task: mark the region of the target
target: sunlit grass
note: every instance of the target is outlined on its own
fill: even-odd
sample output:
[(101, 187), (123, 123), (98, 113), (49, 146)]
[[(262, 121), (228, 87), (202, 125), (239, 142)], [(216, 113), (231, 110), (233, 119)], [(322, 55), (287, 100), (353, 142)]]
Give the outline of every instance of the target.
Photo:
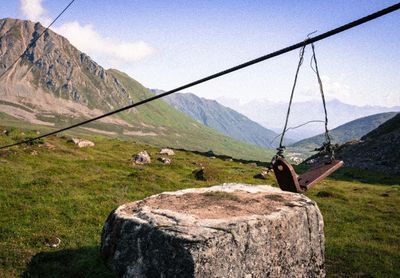
[[(55, 151), (38, 145), (17, 147), (0, 153), (0, 276), (11, 277), (23, 275), (33, 277), (113, 277), (104, 266), (99, 256), (100, 233), (108, 214), (119, 205), (164, 191), (207, 186), (229, 182), (237, 182), (257, 184), (274, 184), (274, 179), (258, 180), (253, 178), (261, 169), (234, 161), (227, 161), (190, 152), (177, 150), (170, 166), (156, 160), (160, 148), (99, 137), (89, 138), (96, 143), (96, 147), (79, 149), (64, 138), (51, 137), (45, 141), (55, 145)], [(352, 169), (344, 169), (306, 194), (318, 203), (325, 220), (326, 252), (326, 266), (329, 277), (400, 277), (398, 265), (400, 258), (400, 218), (399, 214), (400, 192), (399, 179)], [(142, 150), (147, 150), (153, 159), (151, 165), (133, 166), (130, 162), (131, 156)], [(202, 166), (210, 170), (206, 181), (197, 180), (193, 173)], [(0, 135), (0, 143), (10, 143), (20, 135), (20, 130), (15, 130), (8, 136)], [(44, 244), (45, 240), (52, 237), (61, 238), (60, 247), (52, 249)]]

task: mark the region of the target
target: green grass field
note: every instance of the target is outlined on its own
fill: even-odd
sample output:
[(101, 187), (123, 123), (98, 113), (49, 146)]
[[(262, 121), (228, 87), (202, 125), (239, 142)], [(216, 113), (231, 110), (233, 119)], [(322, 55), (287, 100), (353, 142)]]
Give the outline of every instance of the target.
[[(52, 137), (45, 140), (55, 146), (54, 151), (39, 145), (18, 147), (0, 152), (0, 277), (112, 277), (111, 273), (103, 264), (99, 256), (100, 236), (103, 224), (111, 210), (126, 202), (140, 199), (163, 191), (220, 184), (224, 182), (239, 182), (255, 184), (275, 184), (273, 178), (263, 181), (252, 178), (261, 169), (236, 161), (227, 161), (185, 151), (177, 151), (172, 164), (167, 166), (156, 160), (159, 148), (112, 139), (97, 137), (88, 138), (96, 143), (96, 147), (79, 149), (63, 138)], [(398, 211), (400, 207), (400, 177), (389, 177), (353, 169), (343, 169), (310, 191), (307, 195), (318, 203), (325, 220), (326, 252), (326, 266), (328, 277), (400, 277), (400, 217)], [(152, 164), (144, 166), (131, 166), (130, 157), (143, 149), (147, 150), (153, 158)], [(209, 170), (208, 181), (197, 181), (192, 172), (199, 168), (200, 162)], [(0, 144), (10, 143), (21, 134), (16, 129), (10, 136), (0, 135)], [(58, 248), (47, 247), (44, 241), (58, 236), (62, 241)]]

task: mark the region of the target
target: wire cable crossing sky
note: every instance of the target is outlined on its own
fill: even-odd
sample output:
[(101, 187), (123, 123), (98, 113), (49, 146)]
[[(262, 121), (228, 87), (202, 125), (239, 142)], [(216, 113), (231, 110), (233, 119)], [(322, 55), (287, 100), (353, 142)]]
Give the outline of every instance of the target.
[(113, 115), (131, 108), (136, 107), (171, 94), (220, 77), (245, 68), (261, 62), (284, 54), (299, 48), (325, 39), (343, 32), (393, 12), (400, 9), (400, 3), (396, 4), (366, 16), (341, 26), (314, 37), (310, 37), (305, 40), (276, 51), (238, 65), (216, 73), (192, 82), (186, 84), (171, 90), (118, 109), (104, 114), (78, 123), (37, 137), (25, 140), (8, 145), (0, 147), (2, 149), (30, 142), (59, 133), (91, 122)]

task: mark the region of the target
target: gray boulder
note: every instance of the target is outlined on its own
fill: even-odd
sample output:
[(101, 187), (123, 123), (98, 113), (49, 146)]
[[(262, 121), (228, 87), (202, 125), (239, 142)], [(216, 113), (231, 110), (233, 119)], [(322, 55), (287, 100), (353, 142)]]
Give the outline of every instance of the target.
[(162, 162), (162, 163), (166, 165), (170, 165), (172, 162), (173, 161), (169, 158), (163, 157), (159, 157), (158, 160)]
[(169, 148), (162, 148), (160, 152), (161, 155), (167, 155), (171, 156), (175, 155), (175, 154), (174, 150), (173, 150)]
[(72, 142), (80, 148), (88, 147), (92, 147), (96, 145), (91, 141), (83, 139), (76, 138), (72, 138), (71, 141)]
[(148, 151), (142, 151), (132, 157), (131, 161), (135, 164), (147, 164), (151, 163), (151, 159), (150, 156), (147, 152)]
[(324, 244), (323, 221), (321, 214), (315, 202), (300, 194), (285, 192), (269, 186), (251, 186), (240, 184), (226, 184), (209, 188), (191, 189), (164, 193), (152, 196), (143, 200), (122, 205), (110, 214), (104, 226), (101, 241), (101, 254), (106, 263), (118, 277), (324, 277)]

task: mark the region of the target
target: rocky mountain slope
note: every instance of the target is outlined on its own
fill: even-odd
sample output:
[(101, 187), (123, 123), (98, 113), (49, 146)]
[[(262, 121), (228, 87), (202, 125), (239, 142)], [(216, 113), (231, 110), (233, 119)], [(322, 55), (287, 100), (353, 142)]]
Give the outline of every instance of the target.
[[(369, 116), (357, 119), (342, 125), (330, 131), (331, 138), (333, 143), (339, 144), (343, 144), (349, 141), (355, 140), (359, 140), (363, 136), (369, 132), (373, 130), (379, 126), (383, 123), (395, 116), (398, 112), (390, 112), (386, 113), (382, 113)], [(324, 134), (319, 134), (319, 135), (308, 138), (295, 143), (289, 147), (300, 149), (311, 150), (321, 146), (324, 141)]]
[[(278, 134), (264, 127), (232, 109), (224, 106), (214, 100), (202, 98), (190, 93), (178, 93), (166, 97), (164, 100), (172, 106), (203, 124), (217, 130), (226, 135), (241, 141), (267, 148), (276, 147), (278, 141), (271, 142)], [(157, 90), (152, 90), (157, 93)]]
[[(77, 49), (65, 38), (49, 30), (37, 41), (23, 57), (0, 81), (0, 111), (3, 124), (8, 119), (49, 127), (59, 127), (107, 112), (153, 95), (150, 91), (124, 73), (114, 70), (105, 70), (88, 56)], [(84, 130), (112, 136), (133, 139), (139, 142), (203, 151), (212, 150), (219, 153), (257, 159), (268, 157), (271, 153), (258, 147), (245, 144), (227, 137), (201, 124), (165, 103), (159, 100), (85, 126)], [(39, 23), (14, 19), (0, 19), (0, 74), (4, 71), (45, 28)]]
[(344, 160), (346, 166), (354, 167), (371, 170), (380, 171), (392, 174), (400, 175), (400, 150), (399, 146), (400, 138), (400, 113), (398, 114), (364, 136), (357, 142), (352, 142), (341, 146), (337, 153), (337, 157)]

